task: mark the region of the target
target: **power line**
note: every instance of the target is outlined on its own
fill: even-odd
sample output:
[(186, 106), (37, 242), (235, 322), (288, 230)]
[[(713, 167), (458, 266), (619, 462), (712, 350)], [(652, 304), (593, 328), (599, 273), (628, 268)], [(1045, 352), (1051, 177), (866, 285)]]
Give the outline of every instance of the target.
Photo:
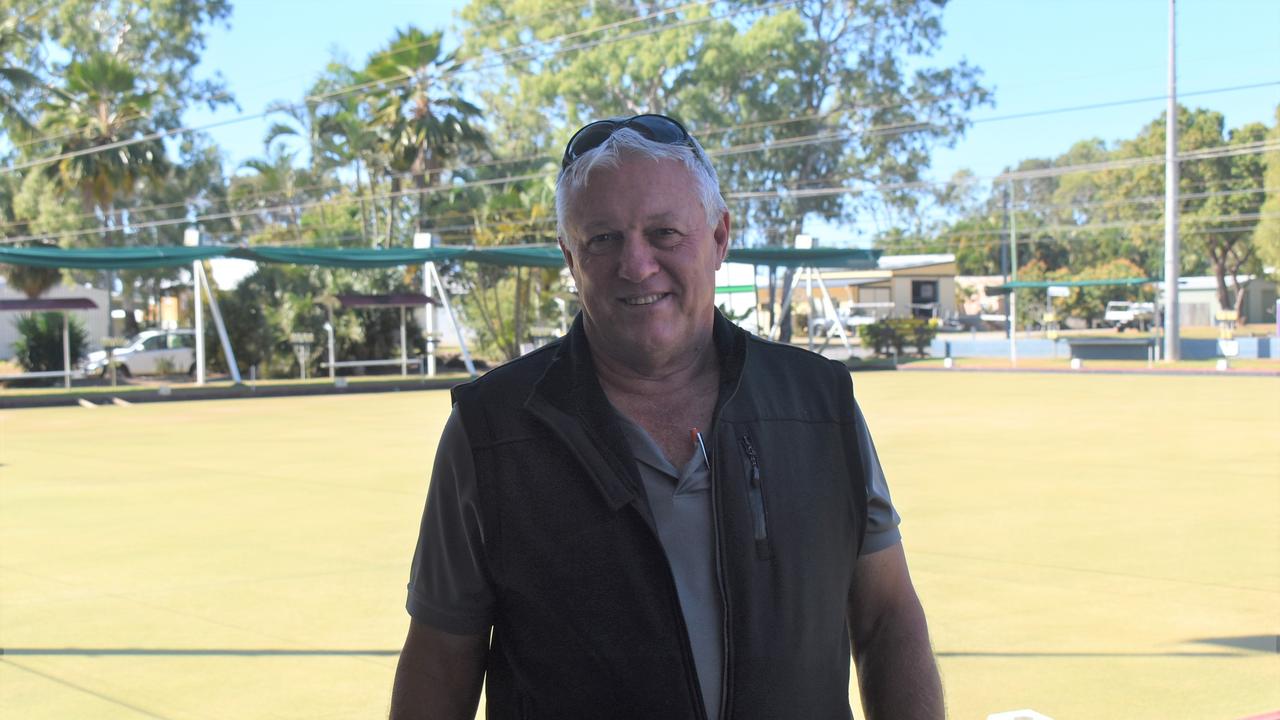
[[(259, 113), (239, 116), (199, 126), (188, 126), (152, 133), (136, 138), (31, 160), (5, 168), (1, 172), (11, 172), (96, 153), (185, 133), (201, 131), (264, 117), (282, 109), (276, 108)], [(714, 16), (708, 16), (635, 32), (617, 37), (559, 48), (534, 58), (542, 58), (618, 42), (718, 19)], [(306, 98), (304, 102), (280, 107), (287, 108), (305, 108), (308, 102), (319, 102), (377, 86), (382, 90), (390, 89), (412, 78), (411, 73), (398, 77), (360, 83)], [(642, 21), (697, 5), (705, 5), (712, 0), (700, 0), (674, 9), (608, 24), (607, 29)], [(764, 11), (798, 2), (798, 0), (780, 0), (760, 7), (749, 7), (730, 13), (727, 17), (750, 12)], [(465, 67), (443, 73), (437, 79), (446, 79), (460, 74), (481, 72), (499, 65), (471, 68)], [(551, 43), (561, 38), (557, 37), (532, 42), (503, 52), (510, 54), (522, 49)], [(585, 30), (567, 34), (563, 37), (578, 36), (589, 31)]]

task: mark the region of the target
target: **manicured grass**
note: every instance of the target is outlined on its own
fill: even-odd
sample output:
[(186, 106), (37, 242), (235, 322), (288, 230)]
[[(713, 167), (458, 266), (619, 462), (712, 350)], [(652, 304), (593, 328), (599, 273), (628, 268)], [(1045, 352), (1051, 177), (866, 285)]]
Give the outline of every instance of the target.
[[(406, 626), (403, 591), (436, 438), (448, 412), (447, 391), (237, 400), (0, 411), (0, 715), (27, 718), (384, 718), (396, 655)], [(1030, 707), (1055, 718), (1237, 718), (1280, 707), (1280, 657), (1275, 650), (1280, 602), (1280, 448), (1280, 381), (1270, 378), (911, 373), (857, 373), (854, 380), (903, 517), (906, 546), (940, 657), (952, 718)]]

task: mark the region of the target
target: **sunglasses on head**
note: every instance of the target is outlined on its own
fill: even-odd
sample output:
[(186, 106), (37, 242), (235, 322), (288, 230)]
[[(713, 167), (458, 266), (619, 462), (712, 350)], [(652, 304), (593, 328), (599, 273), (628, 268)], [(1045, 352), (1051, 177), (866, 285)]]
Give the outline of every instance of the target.
[(582, 155), (600, 146), (619, 129), (630, 128), (648, 139), (662, 144), (685, 145), (697, 149), (691, 137), (682, 124), (672, 118), (659, 114), (643, 114), (624, 119), (595, 121), (584, 126), (572, 136), (566, 147), (562, 162), (562, 170), (567, 168)]

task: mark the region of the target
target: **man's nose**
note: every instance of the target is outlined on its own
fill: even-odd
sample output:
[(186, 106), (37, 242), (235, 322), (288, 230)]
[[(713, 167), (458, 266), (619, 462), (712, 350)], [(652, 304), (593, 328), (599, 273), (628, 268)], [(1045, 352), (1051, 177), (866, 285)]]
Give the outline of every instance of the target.
[(618, 274), (620, 278), (632, 283), (640, 283), (659, 271), (654, 248), (642, 234), (637, 233), (633, 234), (629, 233), (624, 238), (618, 265)]

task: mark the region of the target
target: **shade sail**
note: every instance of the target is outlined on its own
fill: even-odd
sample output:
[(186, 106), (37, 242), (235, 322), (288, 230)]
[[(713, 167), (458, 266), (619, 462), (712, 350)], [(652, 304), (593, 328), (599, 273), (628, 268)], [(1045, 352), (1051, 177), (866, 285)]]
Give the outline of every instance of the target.
[(781, 247), (752, 247), (750, 248), (731, 248), (727, 258), (729, 262), (793, 268), (800, 267), (852, 269), (856, 270), (875, 269), (882, 251), (877, 249), (839, 248), (816, 248), (804, 249)]
[(233, 251), (230, 256), (263, 262), (334, 267), (357, 268), (382, 268), (420, 264), (428, 262), (448, 260), (466, 254), (469, 250), (464, 247), (402, 248), (377, 249), (373, 248), (336, 248), (256, 246)]
[(83, 248), (69, 249), (50, 247), (0, 247), (0, 263), (49, 268), (95, 269), (149, 269), (187, 265), (195, 261), (225, 256), (231, 253), (231, 248), (210, 246), (206, 247), (165, 246), (156, 247)]
[[(441, 246), (426, 248), (347, 248), (288, 246), (261, 246), (245, 247), (215, 246), (185, 247), (180, 246), (71, 249), (44, 247), (0, 247), (0, 263), (40, 267), (86, 269), (146, 269), (185, 266), (196, 260), (230, 257), (261, 262), (351, 268), (383, 268), (455, 260), (506, 266), (563, 267), (564, 261), (558, 246), (551, 244), (479, 247), (459, 246)], [(874, 269), (882, 251), (873, 249), (756, 247), (731, 249), (728, 256), (730, 262), (771, 266), (858, 269)]]
[(1090, 279), (1074, 280), (1018, 281), (1008, 282), (1001, 285), (988, 286), (985, 290), (986, 295), (1006, 294), (1015, 289), (1045, 289), (1049, 287), (1084, 287), (1107, 286), (1134, 286), (1161, 282), (1156, 278), (1124, 278), (1120, 279)]

